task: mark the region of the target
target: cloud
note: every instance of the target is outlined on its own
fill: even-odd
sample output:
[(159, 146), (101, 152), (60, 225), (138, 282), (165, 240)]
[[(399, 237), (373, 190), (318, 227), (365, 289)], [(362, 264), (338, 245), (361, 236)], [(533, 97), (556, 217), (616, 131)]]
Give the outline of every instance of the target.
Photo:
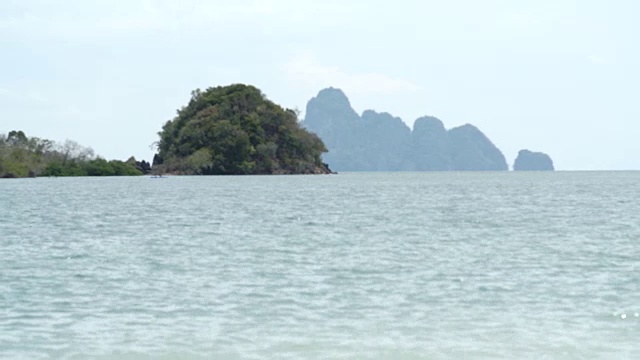
[(82, 111), (77, 107), (74, 105), (72, 105), (68, 107), (67, 112), (70, 115), (74, 116), (78, 116), (82, 115)]
[(339, 87), (350, 93), (391, 93), (414, 92), (423, 89), (418, 85), (406, 80), (381, 73), (349, 73), (336, 66), (324, 65), (320, 64), (311, 53), (305, 53), (297, 55), (283, 66), (282, 69), (289, 81), (297, 85), (317, 89), (331, 86), (335, 87)]
[(588, 58), (588, 60), (594, 64), (599, 64), (599, 65), (608, 63), (607, 59), (604, 58), (596, 55), (590, 55), (586, 58)]
[(73, 117), (78, 118), (84, 113), (74, 104), (65, 105), (65, 101), (60, 101), (54, 94), (52, 99), (45, 93), (38, 91), (14, 88), (10, 89), (0, 87), (0, 98), (4, 98), (10, 102), (12, 106), (29, 108), (30, 110), (39, 109), (50, 113), (61, 114), (67, 117)]
[(166, 0), (143, 0), (135, 1), (115, 0), (102, 2), (92, 1), (68, 0), (61, 4), (43, 2), (36, 5), (33, 1), (25, 1), (4, 9), (0, 1), (0, 38), (9, 37), (62, 38), (66, 41), (76, 39), (93, 40), (102, 36), (130, 36), (138, 33), (157, 32), (193, 31), (211, 33), (228, 33), (231, 26), (235, 31), (247, 27), (252, 28), (261, 27), (276, 28), (290, 34), (292, 27), (296, 27), (298, 32), (313, 28), (312, 24), (327, 26), (343, 23), (351, 23), (358, 9), (355, 5), (344, 4), (336, 0), (326, 0), (320, 4), (312, 0), (238, 0), (231, 2), (200, 0), (184, 0), (179, 2)]
[(52, 102), (49, 98), (45, 96), (41, 93), (37, 91), (32, 91), (27, 94), (27, 95), (30, 99), (39, 103), (46, 104), (51, 104)]
[(37, 7), (26, 3), (18, 11), (0, 16), (0, 29), (5, 29), (16, 34), (29, 35), (40, 37), (91, 38), (98, 35), (129, 34), (137, 32), (184, 29), (191, 29), (237, 21), (239, 17), (265, 12), (265, 5), (253, 6), (253, 2), (242, 1), (226, 4), (216, 4), (198, 0), (185, 1), (180, 3), (167, 1), (115, 1), (106, 2), (70, 2), (58, 7), (45, 6)]
[(0, 88), (0, 96), (5, 96), (9, 97), (13, 100), (24, 101), (28, 101), (33, 103), (42, 104), (51, 104), (50, 99), (45, 96), (40, 92), (36, 91), (23, 91), (19, 89), (18, 90), (14, 89), (10, 90), (6, 88)]

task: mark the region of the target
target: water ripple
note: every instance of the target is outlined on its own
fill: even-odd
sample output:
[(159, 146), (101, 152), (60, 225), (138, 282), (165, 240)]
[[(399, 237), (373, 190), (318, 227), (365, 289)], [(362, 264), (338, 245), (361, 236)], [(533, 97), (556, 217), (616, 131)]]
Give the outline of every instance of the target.
[(637, 243), (640, 233), (640, 173), (475, 174), (453, 173), (342, 174), (338, 176), (213, 177), (174, 177), (161, 182), (140, 178), (31, 179), (0, 181), (0, 359), (265, 359), (440, 359), (529, 358), (533, 359), (640, 358), (640, 248)]

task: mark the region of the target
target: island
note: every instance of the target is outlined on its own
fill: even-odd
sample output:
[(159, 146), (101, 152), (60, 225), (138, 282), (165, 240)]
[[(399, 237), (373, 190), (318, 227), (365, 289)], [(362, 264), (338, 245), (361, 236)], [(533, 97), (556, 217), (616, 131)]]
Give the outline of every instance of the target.
[[(348, 98), (342, 90), (330, 87), (322, 90), (307, 103), (304, 120), (299, 120), (297, 111), (285, 108), (271, 101), (256, 87), (244, 83), (193, 90), (187, 104), (178, 110), (174, 118), (165, 122), (160, 131), (152, 164), (130, 157), (127, 161), (107, 160), (94, 154), (93, 150), (70, 140), (60, 144), (50, 140), (27, 136), (23, 131), (16, 130), (0, 135), (0, 178), (51, 176), (125, 176), (151, 174), (194, 175), (330, 174), (335, 171), (509, 171), (505, 156), (481, 130), (471, 123), (447, 129), (441, 120), (433, 116), (423, 116), (415, 120), (412, 130), (402, 119), (389, 113), (366, 109), (360, 116), (352, 107)], [(554, 164), (548, 154), (521, 149), (513, 165), (514, 171), (554, 171)]]
[(322, 158), (336, 171), (508, 171), (505, 156), (478, 127), (468, 124), (447, 130), (441, 120), (431, 116), (425, 116), (416, 120), (412, 130), (399, 118), (385, 112), (379, 113), (373, 110), (366, 110), (359, 116), (351, 106), (349, 100), (342, 90), (335, 88), (328, 88), (322, 90), (308, 102), (303, 125), (309, 130), (317, 134), (326, 144), (328, 151)]
[(257, 87), (243, 84), (207, 88), (204, 92), (198, 89), (193, 91), (189, 103), (179, 110), (176, 117), (166, 122), (159, 133), (158, 151), (153, 160), (152, 172), (161, 174), (198, 175), (324, 174), (332, 173), (327, 164), (322, 161), (322, 153), (328, 150), (318, 136), (301, 127), (296, 112), (282, 107), (269, 100)]
[(28, 137), (23, 131), (14, 130), (6, 134), (0, 134), (0, 178), (17, 178), (47, 176), (63, 177), (70, 176), (129, 176), (142, 175), (150, 171), (149, 163), (142, 161), (137, 161), (132, 156), (128, 161), (112, 160), (107, 160), (99, 156), (96, 156), (91, 148), (82, 146), (71, 139), (59, 144), (51, 140), (34, 137)]
[(514, 171), (554, 171), (554, 165), (552, 160), (550, 156), (542, 152), (535, 152), (525, 149), (519, 151), (518, 155), (514, 162), (514, 166), (513, 167)]

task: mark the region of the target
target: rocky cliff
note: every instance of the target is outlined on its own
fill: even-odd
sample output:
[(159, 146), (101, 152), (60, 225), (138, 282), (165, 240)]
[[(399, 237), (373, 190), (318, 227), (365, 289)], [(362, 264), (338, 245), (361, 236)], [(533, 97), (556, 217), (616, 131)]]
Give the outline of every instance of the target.
[(346, 95), (339, 89), (330, 88), (320, 91), (307, 105), (304, 127), (320, 136), (329, 151), (323, 155), (323, 160), (336, 171), (446, 171), (450, 170), (471, 171), (507, 171), (508, 167), (503, 154), (479, 129), (472, 125), (467, 125), (447, 130), (441, 120), (434, 117), (422, 117), (416, 120), (412, 131), (399, 117), (366, 109), (360, 117), (353, 109)]
[(514, 162), (514, 166), (513, 167), (514, 171), (554, 171), (554, 165), (552, 160), (550, 156), (544, 153), (540, 152), (534, 152), (526, 149), (519, 152), (517, 157)]

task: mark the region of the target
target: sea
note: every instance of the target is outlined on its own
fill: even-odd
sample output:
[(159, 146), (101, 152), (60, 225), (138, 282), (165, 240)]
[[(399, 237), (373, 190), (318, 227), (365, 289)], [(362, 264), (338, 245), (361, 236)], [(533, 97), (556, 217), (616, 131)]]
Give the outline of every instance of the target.
[(1, 179), (0, 183), (0, 359), (640, 359), (640, 172), (468, 172), (424, 173), (351, 173), (311, 176), (204, 176)]

